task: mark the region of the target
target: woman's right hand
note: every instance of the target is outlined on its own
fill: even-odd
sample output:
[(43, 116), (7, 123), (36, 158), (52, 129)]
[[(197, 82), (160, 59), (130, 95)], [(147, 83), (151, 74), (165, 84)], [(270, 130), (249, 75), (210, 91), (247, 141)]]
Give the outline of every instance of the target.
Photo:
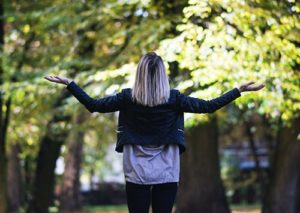
[(240, 92), (252, 91), (256, 91), (261, 89), (266, 86), (263, 84), (255, 85), (251, 85), (255, 83), (252, 81), (247, 83), (246, 83), (242, 85), (238, 88)]
[(45, 76), (47, 77), (43, 77), (47, 80), (53, 82), (67, 85), (71, 82), (68, 78), (56, 76)]

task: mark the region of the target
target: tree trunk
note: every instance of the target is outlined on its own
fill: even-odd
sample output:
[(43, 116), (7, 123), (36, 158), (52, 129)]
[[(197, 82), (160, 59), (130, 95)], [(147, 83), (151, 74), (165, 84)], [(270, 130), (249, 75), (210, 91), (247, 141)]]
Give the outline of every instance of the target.
[[(42, 213), (48, 212), (48, 208), (51, 202), (51, 199), (53, 195), (54, 183), (55, 176), (54, 172), (57, 158), (58, 158), (60, 153), (60, 149), (67, 135), (67, 132), (56, 133), (53, 130), (51, 133), (51, 129), (61, 121), (69, 122), (70, 118), (66, 119), (66, 118), (58, 119), (60, 112), (58, 114), (53, 116), (53, 118), (48, 128), (48, 131), (42, 142), (39, 154), (38, 155), (37, 167), (34, 184), (33, 189), (34, 187), (33, 197), (27, 210), (27, 213), (37, 212)], [(87, 55), (92, 53), (94, 49), (94, 39), (90, 40), (88, 37), (84, 36), (84, 33), (89, 30), (93, 30), (94, 25), (90, 25), (86, 30), (77, 30), (78, 38), (80, 41), (75, 51), (76, 55), (81, 58)], [(53, 107), (55, 109), (62, 105), (63, 100), (72, 94), (66, 89), (64, 89), (61, 95), (56, 102)], [(70, 78), (74, 78), (76, 71), (69, 73)], [(80, 68), (74, 67), (74, 71)]]
[(263, 213), (295, 213), (299, 212), (297, 204), (297, 195), (299, 183), (300, 171), (300, 143), (299, 138), (297, 141), (297, 137), (299, 133), (300, 122), (300, 118), (297, 118), (292, 121), (292, 125), (289, 127), (282, 127), (279, 131), (273, 169), (272, 172), (270, 183), (268, 187), (268, 194), (265, 201), (263, 209)]
[(260, 162), (259, 155), (257, 152), (256, 144), (255, 143), (254, 134), (251, 130), (252, 126), (255, 124), (250, 121), (246, 121), (245, 123), (246, 133), (247, 136), (249, 141), (249, 145), (255, 164), (255, 170), (257, 175), (257, 179), (259, 183), (261, 190), (262, 191), (260, 197), (262, 201), (265, 193), (265, 184), (264, 180), (263, 171), (260, 166)]
[[(37, 160), (37, 164), (33, 186), (32, 199), (27, 210), (28, 213), (47, 213), (50, 205), (53, 198), (53, 194), (55, 181), (55, 173), (56, 161), (60, 154), (60, 149), (66, 138), (68, 131), (63, 129), (58, 129), (58, 127), (62, 121), (68, 122), (71, 118), (61, 117), (61, 112), (57, 112), (54, 116), (53, 120), (48, 123), (47, 127), (47, 131), (45, 135), (41, 141), (41, 146), (38, 155)], [(68, 94), (67, 91), (64, 90), (61, 97), (58, 100), (54, 107), (58, 107), (62, 102), (64, 96)]]
[[(2, 131), (0, 130), (1, 131), (0, 140), (0, 213), (6, 213), (6, 206), (7, 202), (6, 195), (6, 188), (7, 184), (6, 173), (6, 168), (7, 164), (6, 160), (5, 141), (2, 140)], [(2, 104), (0, 99), (0, 107), (2, 107)], [(0, 98), (2, 98), (1, 96)], [(1, 111), (0, 113), (2, 113)], [(1, 127), (0, 129), (2, 129)]]
[(4, 119), (2, 119), (3, 112), (2, 109), (2, 101), (3, 99), (1, 93), (0, 95), (0, 213), (6, 213), (7, 209), (7, 176), (6, 178), (7, 173), (7, 169), (6, 148), (6, 140), (8, 125), (9, 125), (11, 101), (11, 96), (9, 96), (9, 97), (5, 104), (6, 110), (4, 115)]
[(296, 208), (297, 212), (300, 212), (300, 176), (299, 174), (298, 181), (297, 193), (296, 202)]
[[(81, 207), (80, 200), (80, 174), (82, 154), (84, 135), (84, 131), (78, 128), (72, 128), (75, 129), (71, 132), (70, 139), (67, 145), (67, 153), (64, 173), (62, 183), (62, 190), (60, 196), (60, 212), (72, 212), (79, 211)], [(85, 112), (80, 112), (80, 114), (75, 116), (74, 127), (78, 127), (83, 121)]]
[[(2, 90), (0, 90), (0, 213), (6, 213), (6, 202), (7, 204), (6, 197), (6, 162), (5, 143), (4, 137), (5, 133), (3, 130), (4, 130), (3, 117), (3, 97)], [(1, 54), (3, 52), (4, 40), (4, 12), (3, 1), (1, 1), (0, 4), (0, 50)], [(4, 71), (2, 66), (3, 64), (3, 60), (1, 56), (0, 58), (0, 85), (4, 84), (3, 83), (3, 76)]]
[(34, 166), (36, 162), (32, 157), (27, 155), (23, 161), (23, 165), (24, 189), (24, 203), (27, 203), (27, 205), (30, 201), (32, 196), (31, 191), (34, 181), (34, 171), (35, 167)]
[(48, 134), (43, 138), (41, 147), (38, 155), (36, 172), (35, 177), (33, 188), (33, 199), (30, 203), (30, 206), (28, 212), (33, 213), (37, 212), (44, 213), (48, 212), (48, 208), (50, 205), (53, 197), (53, 193), (55, 178), (55, 174), (54, 172), (56, 164), (56, 161), (60, 153), (60, 149), (63, 141), (53, 139)]
[[(6, 173), (6, 162), (2, 146), (1, 148), (0, 159), (0, 213), (6, 213), (6, 202), (7, 204), (6, 197), (6, 177), (5, 179)], [(1, 142), (2, 144), (2, 141)]]
[(23, 184), (22, 178), (20, 160), (18, 154), (19, 156), (20, 151), (20, 147), (18, 143), (14, 143), (16, 144), (11, 144), (11, 145), (8, 151), (7, 160), (7, 180), (8, 186), (9, 186), (7, 190), (8, 198), (8, 212), (18, 212), (18, 211), (21, 206), (23, 197), (22, 192), (23, 192), (22, 187), (22, 182)]
[(94, 168), (91, 168), (89, 172), (89, 176), (90, 190), (91, 191), (95, 190), (95, 186), (94, 179), (95, 172)]
[(187, 149), (181, 158), (181, 180), (180, 180), (176, 212), (181, 213), (197, 212), (214, 213), (230, 213), (229, 209), (220, 175), (220, 171), (218, 149), (218, 130), (216, 117), (212, 115), (212, 119), (207, 123), (201, 124), (186, 131), (186, 137)]

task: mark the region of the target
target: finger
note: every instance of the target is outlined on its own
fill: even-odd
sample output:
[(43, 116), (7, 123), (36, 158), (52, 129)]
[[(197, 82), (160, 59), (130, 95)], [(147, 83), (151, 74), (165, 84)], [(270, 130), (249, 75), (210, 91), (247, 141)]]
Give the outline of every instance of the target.
[(59, 83), (63, 83), (63, 79), (57, 76), (54, 77), (58, 80)]
[(48, 76), (47, 77), (43, 77), (48, 80), (52, 80), (52, 78)]
[(265, 86), (262, 84), (255, 86), (257, 88), (263, 88)]
[(245, 84), (248, 86), (255, 83), (254, 81), (251, 81)]
[(254, 86), (251, 88), (252, 90), (256, 91), (261, 89), (265, 86), (261, 84), (260, 85)]
[(49, 76), (48, 79), (53, 80), (55, 79), (51, 76)]
[(61, 82), (63, 79), (61, 77), (57, 76), (55, 76), (55, 78), (60, 80)]
[(263, 85), (262, 83), (260, 86), (259, 84), (259, 89), (261, 89), (265, 87), (264, 83)]
[(52, 82), (57, 82), (57, 80), (50, 76), (44, 78), (46, 78), (46, 79)]

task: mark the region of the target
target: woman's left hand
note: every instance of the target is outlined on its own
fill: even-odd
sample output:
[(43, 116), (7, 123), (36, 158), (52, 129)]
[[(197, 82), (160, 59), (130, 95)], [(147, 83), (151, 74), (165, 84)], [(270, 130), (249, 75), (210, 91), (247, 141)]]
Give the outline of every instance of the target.
[(67, 85), (71, 82), (68, 78), (56, 76), (48, 76), (44, 77), (44, 78), (52, 82), (63, 84)]

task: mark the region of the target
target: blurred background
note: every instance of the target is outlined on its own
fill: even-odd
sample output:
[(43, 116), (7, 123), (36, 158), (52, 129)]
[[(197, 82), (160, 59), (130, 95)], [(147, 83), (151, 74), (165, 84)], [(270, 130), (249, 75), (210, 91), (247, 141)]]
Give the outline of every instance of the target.
[(122, 154), (115, 152), (117, 113), (91, 113), (80, 104), (62, 84), (52, 83), (42, 78), (49, 75), (59, 75), (73, 80), (93, 98), (99, 98), (120, 92), (124, 88), (132, 86), (137, 63), (143, 54), (155, 50), (165, 62), (172, 87), (187, 95), (207, 100), (215, 98), (240, 85), (249, 81), (266, 84), (265, 88), (257, 92), (245, 92), (238, 99), (212, 114), (185, 114), (185, 135), (187, 150), (181, 157), (181, 179), (174, 212), (187, 213), (224, 213), (231, 212), (300, 213), (300, 42), (300, 2), (295, 0), (79, 0), (2, 0), (0, 4), (0, 46), (1, 50), (0, 83), (0, 213), (13, 212), (41, 213), (48, 212), (127, 212), (122, 162)]

